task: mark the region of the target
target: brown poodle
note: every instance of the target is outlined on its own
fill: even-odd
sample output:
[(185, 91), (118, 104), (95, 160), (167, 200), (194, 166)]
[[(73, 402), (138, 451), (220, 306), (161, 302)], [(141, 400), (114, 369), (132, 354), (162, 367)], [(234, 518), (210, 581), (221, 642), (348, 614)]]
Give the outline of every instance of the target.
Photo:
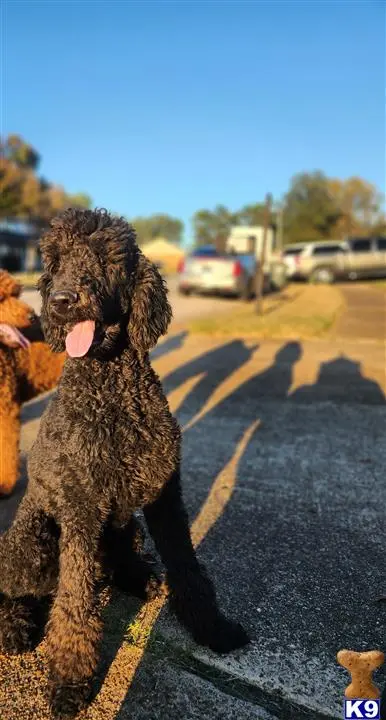
[(65, 353), (57, 354), (52, 352), (44, 340), (39, 320), (28, 305), (20, 300), (21, 286), (8, 272), (0, 269), (0, 496), (9, 494), (13, 489), (17, 480), (18, 469), (20, 427), (20, 412), (21, 404), (52, 388), (57, 384), (64, 363)]

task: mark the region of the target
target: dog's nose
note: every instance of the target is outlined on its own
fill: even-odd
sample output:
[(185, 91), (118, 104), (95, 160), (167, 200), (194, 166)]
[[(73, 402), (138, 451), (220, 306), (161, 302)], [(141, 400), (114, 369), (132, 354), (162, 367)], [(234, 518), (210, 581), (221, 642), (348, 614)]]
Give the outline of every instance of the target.
[(78, 300), (79, 296), (76, 292), (69, 290), (61, 290), (50, 293), (50, 299), (51, 303), (58, 309), (66, 310), (69, 306), (75, 304)]

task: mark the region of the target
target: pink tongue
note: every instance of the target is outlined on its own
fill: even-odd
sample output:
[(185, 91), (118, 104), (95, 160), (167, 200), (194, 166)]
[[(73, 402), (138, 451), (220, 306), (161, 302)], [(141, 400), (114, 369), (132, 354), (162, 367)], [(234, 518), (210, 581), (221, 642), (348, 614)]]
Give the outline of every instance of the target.
[(82, 357), (88, 352), (93, 340), (95, 328), (95, 321), (88, 320), (76, 324), (66, 337), (66, 350), (70, 357)]

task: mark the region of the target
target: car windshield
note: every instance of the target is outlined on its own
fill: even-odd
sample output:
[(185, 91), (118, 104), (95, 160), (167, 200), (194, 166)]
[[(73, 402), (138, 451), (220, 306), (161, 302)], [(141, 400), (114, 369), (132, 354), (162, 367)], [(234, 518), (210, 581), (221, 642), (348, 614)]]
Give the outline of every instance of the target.
[(312, 254), (315, 255), (327, 255), (332, 254), (341, 253), (345, 252), (345, 249), (340, 245), (325, 245), (323, 246), (315, 246), (313, 249)]
[(209, 246), (203, 246), (205, 247), (198, 248), (194, 250), (191, 254), (191, 257), (217, 257), (219, 254), (215, 247)]
[(377, 239), (377, 246), (379, 250), (385, 251), (386, 249), (386, 237), (380, 237), (378, 238)]
[(296, 255), (300, 253), (304, 248), (303, 246), (299, 246), (295, 248), (288, 248), (284, 250), (284, 255), (287, 256)]
[(372, 248), (372, 240), (368, 238), (351, 238), (350, 241), (351, 250), (358, 253), (365, 252), (370, 252)]

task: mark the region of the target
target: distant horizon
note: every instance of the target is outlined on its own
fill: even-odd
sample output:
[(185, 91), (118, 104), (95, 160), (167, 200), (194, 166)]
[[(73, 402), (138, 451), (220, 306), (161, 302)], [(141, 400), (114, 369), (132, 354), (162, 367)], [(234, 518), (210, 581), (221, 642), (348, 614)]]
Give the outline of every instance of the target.
[(86, 192), (94, 205), (131, 218), (167, 212), (185, 223), (184, 245), (192, 242), (191, 216), (197, 210), (223, 204), (233, 211), (262, 200), (269, 190), (276, 200), (283, 197), (294, 174), (318, 169), (330, 177), (359, 176), (385, 191), (384, 27), (385, 9), (383, 3), (346, 0), (311, 2), (162, 2), (51, 2), (8, 0), (3, 4), (3, 103), (2, 134), (20, 133), (43, 157), (39, 173), (70, 193)]

